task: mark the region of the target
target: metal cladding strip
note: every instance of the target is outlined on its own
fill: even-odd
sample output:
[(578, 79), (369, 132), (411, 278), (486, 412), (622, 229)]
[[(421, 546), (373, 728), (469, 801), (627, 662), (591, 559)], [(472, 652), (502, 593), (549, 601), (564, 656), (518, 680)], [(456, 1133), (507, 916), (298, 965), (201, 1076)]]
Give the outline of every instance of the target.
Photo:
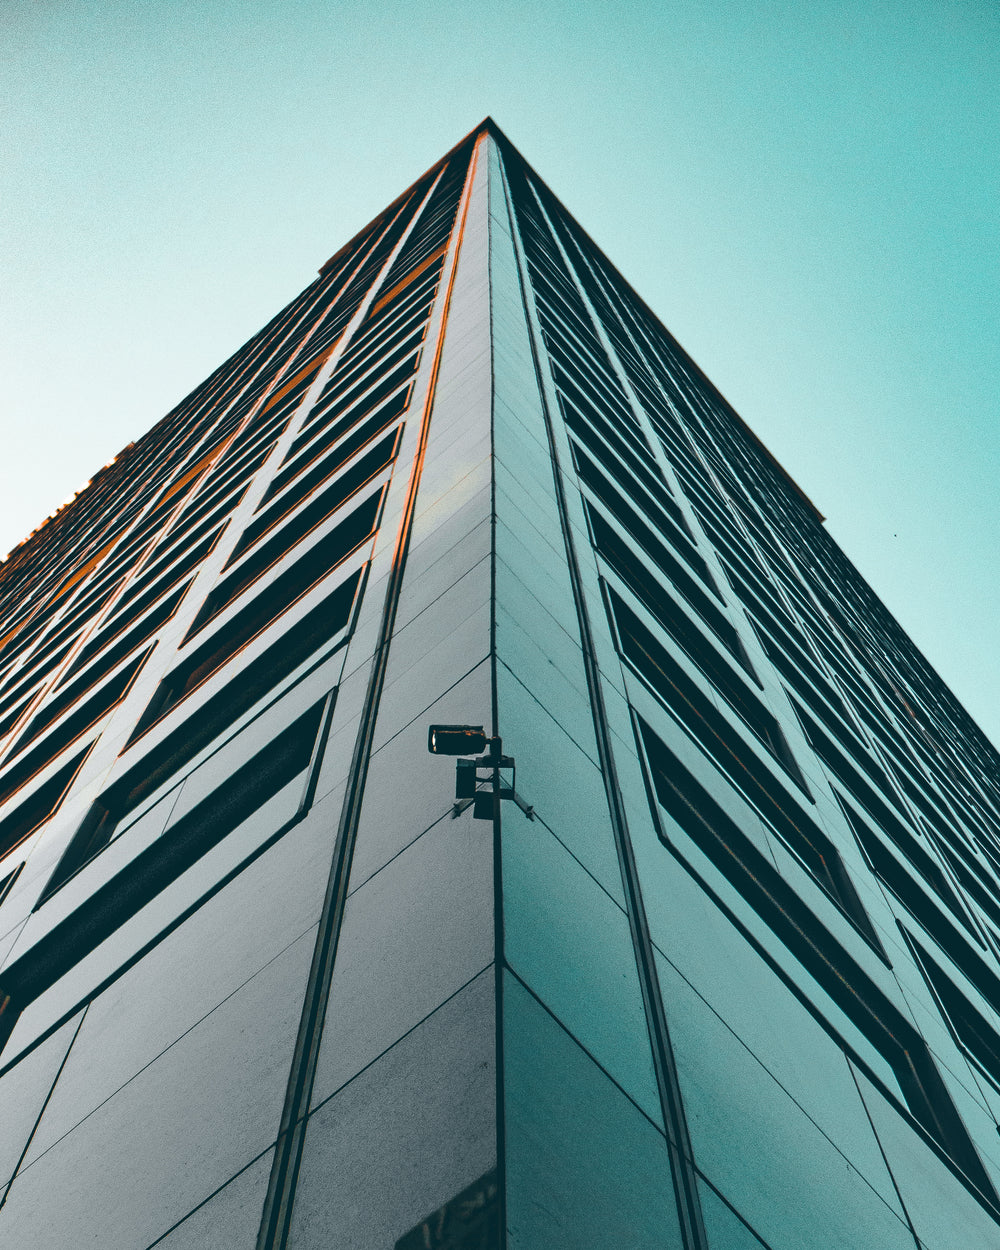
[(378, 639), (372, 661), (345, 794), (288, 1083), (285, 1102), (257, 1242), (257, 1250), (282, 1250), (287, 1244), (326, 1009), (345, 906), (355, 842), (381, 694), (383, 688), (428, 438), (449, 306), (482, 139), (473, 150), (453, 229), (441, 318), (418, 441), (388, 579)]
[[(504, 925), (501, 821), (502, 815), (499, 794), (499, 774), (494, 772), (493, 855), (495, 1076), (495, 1117), (498, 1209), (498, 1222), (503, 1243), (506, 1239), (507, 1218), (506, 1187), (506, 1124), (505, 1120), (503, 978), (505, 940)], [(496, 391), (493, 289), (492, 215), (495, 202), (506, 212), (498, 146), (490, 135), (486, 140), (485, 154), (487, 158), (487, 268), (490, 362), (490, 433), (491, 465), (495, 466), (495, 425)], [(490, 471), (490, 653), (491, 735), (499, 736), (498, 678), (496, 634), (497, 624), (496, 567), (497, 540), (496, 474)]]
[(549, 445), (556, 498), (581, 637), (582, 651), (601, 767), (628, 906), (628, 914), (650, 1036), (652, 1054), (663, 1114), (680, 1226), (685, 1250), (709, 1250), (701, 1211), (691, 1145), (653, 957), (652, 948), (611, 741), (611, 736), (591, 627), (564, 490), (559, 456), (541, 361), (540, 333), (531, 299), (527, 264), (515, 217), (509, 183), (505, 180), (506, 198), (534, 364)]

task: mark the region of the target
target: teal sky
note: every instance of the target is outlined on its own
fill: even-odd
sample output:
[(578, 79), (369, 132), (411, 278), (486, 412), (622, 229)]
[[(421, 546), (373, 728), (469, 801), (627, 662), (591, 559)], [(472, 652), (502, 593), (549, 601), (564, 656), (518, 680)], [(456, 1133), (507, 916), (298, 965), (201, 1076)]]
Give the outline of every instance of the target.
[(487, 113), (495, 119), (828, 517), (828, 528), (995, 743), (1000, 741), (1000, 510), (998, 506), (1000, 333), (1000, 8), (991, 0), (771, 0), (699, 0), (452, 3), (186, 0), (6, 0), (0, 35), (0, 91), (4, 134), (0, 337), (5, 445), (0, 488), (0, 552), (11, 548), (126, 443), (139, 436), (305, 285), (332, 252)]

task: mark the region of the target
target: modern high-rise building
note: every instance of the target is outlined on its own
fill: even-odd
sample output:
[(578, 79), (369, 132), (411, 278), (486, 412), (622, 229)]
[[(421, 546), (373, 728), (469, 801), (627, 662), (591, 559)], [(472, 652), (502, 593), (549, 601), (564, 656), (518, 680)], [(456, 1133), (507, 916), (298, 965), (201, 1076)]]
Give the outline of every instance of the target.
[(336, 254), (302, 295), (10, 555), (0, 574), (0, 1242), (13, 1250), (329, 1250), (971, 1250), (1000, 1246), (1000, 759), (826, 532), (819, 513), (495, 127), (486, 121)]

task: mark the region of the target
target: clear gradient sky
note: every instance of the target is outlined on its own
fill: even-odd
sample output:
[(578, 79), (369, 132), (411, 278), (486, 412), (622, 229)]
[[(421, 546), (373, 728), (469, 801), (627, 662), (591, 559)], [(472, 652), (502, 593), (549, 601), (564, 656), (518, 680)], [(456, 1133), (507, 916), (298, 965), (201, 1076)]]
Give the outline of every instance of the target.
[(477, 4), (426, 0), (135, 0), (5, 0), (0, 17), (0, 98), (3, 108), (0, 323), (4, 449), (0, 472), (0, 551), (8, 551), (95, 470), (155, 422), (310, 280), (320, 263), (487, 113), (492, 116), (828, 517), (828, 528), (994, 742), (1000, 743), (1000, 401), (1000, 238), (1000, 5), (992, 0), (487, 0)]

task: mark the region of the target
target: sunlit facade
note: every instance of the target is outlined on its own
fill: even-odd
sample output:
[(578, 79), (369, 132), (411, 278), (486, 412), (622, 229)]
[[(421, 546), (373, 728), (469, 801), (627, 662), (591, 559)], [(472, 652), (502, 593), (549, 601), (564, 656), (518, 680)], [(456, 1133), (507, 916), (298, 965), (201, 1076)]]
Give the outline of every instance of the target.
[[(23, 1247), (476, 1250), (752, 1250), (949, 1250), (1000, 1245), (1000, 759), (825, 531), (822, 517), (491, 122), (484, 123), (330, 259), (302, 295), (12, 554), (0, 578), (0, 1246)], [(483, 727), (484, 764), (427, 752), (430, 725)]]

